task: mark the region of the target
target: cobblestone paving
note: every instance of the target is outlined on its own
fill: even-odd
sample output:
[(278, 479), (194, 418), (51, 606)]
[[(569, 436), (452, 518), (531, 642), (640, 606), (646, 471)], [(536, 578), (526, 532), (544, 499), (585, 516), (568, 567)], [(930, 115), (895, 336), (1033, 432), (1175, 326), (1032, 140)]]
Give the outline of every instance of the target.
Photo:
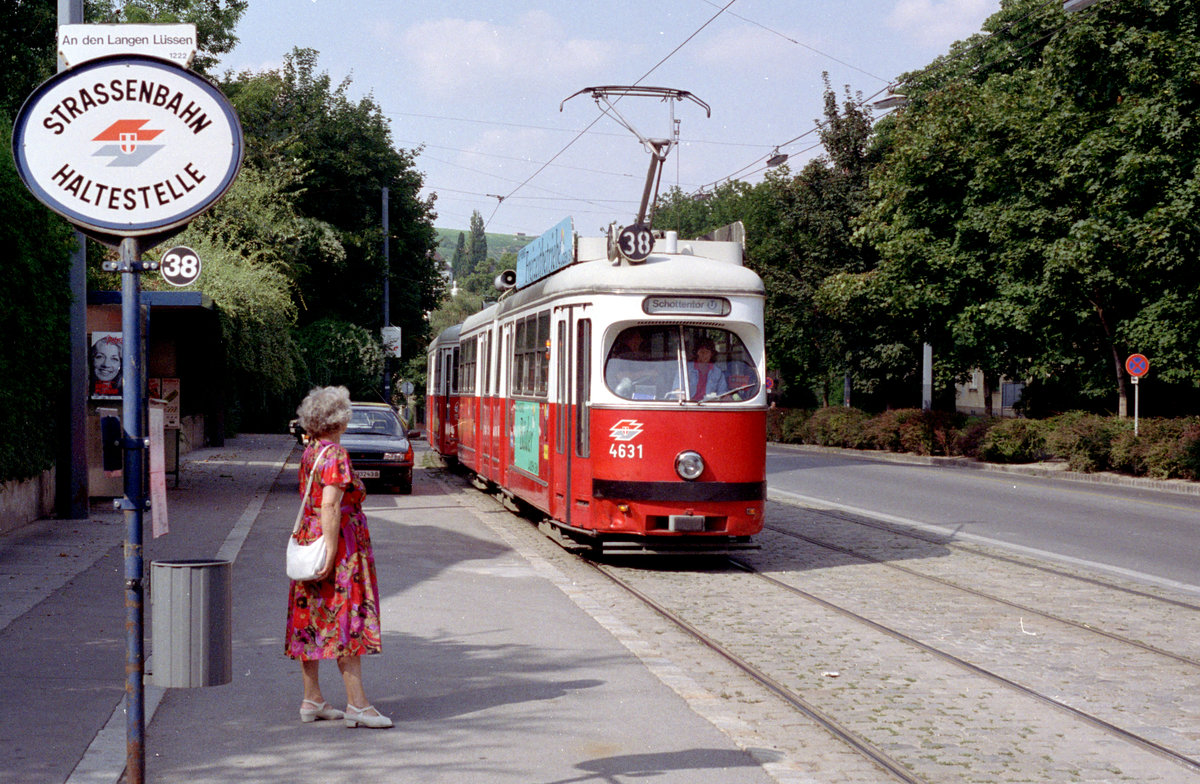
[[(1031, 559), (998, 560), (974, 549), (921, 541), (812, 510), (769, 503), (767, 521), (884, 561), (876, 563), (767, 530), (760, 538), (764, 549), (741, 556), (756, 569), (936, 648), (1194, 758), (1200, 755), (1200, 667), (1167, 657), (890, 568), (893, 563), (1147, 643), (1188, 658), (1196, 656), (1200, 611), (1156, 598), (1189, 600), (1155, 588), (1136, 595), (1109, 587), (1110, 579), (1089, 582), (1035, 568)], [(1200, 782), (1200, 773), (966, 668), (713, 559), (624, 561), (620, 575), (743, 658), (929, 782)], [(893, 780), (887, 774), (699, 643), (542, 537), (528, 521), (495, 513), (496, 503), (480, 493), (457, 496), (504, 539), (607, 628), (701, 714), (758, 757), (769, 774), (781, 782), (876, 782)]]

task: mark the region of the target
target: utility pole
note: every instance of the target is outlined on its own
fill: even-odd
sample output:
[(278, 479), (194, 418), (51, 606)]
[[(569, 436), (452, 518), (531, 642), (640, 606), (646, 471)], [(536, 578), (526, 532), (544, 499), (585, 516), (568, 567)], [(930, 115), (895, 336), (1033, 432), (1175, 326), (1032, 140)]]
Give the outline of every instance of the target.
[[(383, 329), (390, 326), (390, 253), (389, 230), (389, 187), (382, 187), (382, 221), (383, 245), (382, 249), (383, 261), (383, 300), (382, 325)], [(391, 358), (385, 353), (383, 365), (382, 393), (384, 402), (391, 406), (389, 367)]]
[[(61, 440), (57, 463), (55, 508), (59, 519), (86, 519), (88, 515), (89, 489), (87, 479), (87, 446), (86, 441), (88, 370), (88, 351), (86, 327), (86, 243), (84, 235), (76, 229), (74, 233), (75, 246), (70, 255), (69, 282), (71, 294), (68, 331), (69, 347), (68, 381), (65, 398), (61, 400), (60, 409), (68, 437)], [(83, 0), (57, 0), (59, 25), (83, 23)], [(65, 70), (66, 64), (59, 58), (58, 71)]]

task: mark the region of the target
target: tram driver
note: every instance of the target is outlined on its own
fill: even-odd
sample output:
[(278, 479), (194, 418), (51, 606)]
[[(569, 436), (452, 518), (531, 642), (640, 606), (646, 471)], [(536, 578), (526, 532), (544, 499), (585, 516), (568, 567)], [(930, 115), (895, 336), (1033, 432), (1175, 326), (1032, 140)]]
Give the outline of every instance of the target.
[(677, 337), (670, 331), (658, 330), (653, 332), (641, 327), (630, 327), (620, 332), (608, 356), (605, 368), (605, 379), (609, 388), (620, 397), (632, 400), (647, 400), (662, 399), (664, 391), (664, 374), (670, 372), (675, 366)]

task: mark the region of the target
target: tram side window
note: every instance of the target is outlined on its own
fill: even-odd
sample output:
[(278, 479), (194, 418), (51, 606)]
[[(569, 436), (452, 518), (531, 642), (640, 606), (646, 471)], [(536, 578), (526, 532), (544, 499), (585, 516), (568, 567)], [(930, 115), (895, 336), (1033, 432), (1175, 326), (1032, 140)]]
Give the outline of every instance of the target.
[(548, 381), (550, 362), (550, 311), (544, 311), (537, 315), (537, 365), (535, 387), (535, 394), (541, 397), (546, 397), (548, 393)]
[(469, 395), (475, 392), (475, 375), (477, 351), (477, 338), (472, 338), (463, 342), (461, 346), (459, 368), (460, 392)]
[(480, 376), (482, 383), (482, 391), (483, 395), (490, 395), (491, 391), (491, 365), (492, 351), (493, 331), (489, 330), (485, 339), (483, 340), (480, 361), (481, 359), (481, 372)]
[(513, 372), (511, 385), (513, 395), (521, 395), (546, 397), (549, 366), (550, 315), (548, 311), (524, 318), (517, 322), (514, 341)]

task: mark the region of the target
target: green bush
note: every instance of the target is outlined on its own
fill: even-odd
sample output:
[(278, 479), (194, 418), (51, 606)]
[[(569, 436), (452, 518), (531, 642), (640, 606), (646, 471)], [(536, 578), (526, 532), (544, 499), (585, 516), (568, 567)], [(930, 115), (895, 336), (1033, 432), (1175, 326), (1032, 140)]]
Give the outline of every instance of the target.
[(770, 408), (767, 413), (767, 440), (783, 443), (794, 443), (803, 442), (803, 434), (810, 412), (804, 409)]
[(1005, 419), (997, 422), (987, 431), (980, 443), (979, 454), (980, 459), (998, 463), (1031, 463), (1044, 459), (1047, 455), (1045, 437), (1040, 423), (1034, 420), (1020, 419)]
[(897, 409), (880, 414), (873, 418), (868, 426), (871, 439), (877, 448), (889, 451), (910, 453), (922, 455), (954, 455), (960, 431), (965, 419), (962, 415), (946, 412), (915, 409)]
[(805, 421), (798, 434), (802, 442), (823, 446), (850, 448), (869, 448), (873, 446), (867, 433), (866, 424), (871, 417), (867, 413), (853, 408), (831, 406), (818, 409)]
[(1139, 422), (1139, 435), (1135, 436), (1131, 428), (1124, 431), (1114, 441), (1111, 451), (1111, 461), (1114, 469), (1123, 473), (1159, 479), (1181, 478), (1194, 480), (1200, 475), (1197, 471), (1197, 458), (1200, 454), (1200, 421), (1196, 418), (1174, 419), (1144, 419)]
[(1002, 420), (996, 417), (972, 417), (965, 420), (963, 425), (955, 435), (955, 439), (951, 446), (951, 454), (959, 455), (976, 459), (980, 459), (980, 446), (990, 429)]
[(1107, 470), (1110, 466), (1110, 459), (1113, 442), (1126, 427), (1120, 420), (1083, 412), (1069, 412), (1044, 422), (1046, 447), (1053, 456), (1067, 461), (1069, 470), (1088, 473)]

